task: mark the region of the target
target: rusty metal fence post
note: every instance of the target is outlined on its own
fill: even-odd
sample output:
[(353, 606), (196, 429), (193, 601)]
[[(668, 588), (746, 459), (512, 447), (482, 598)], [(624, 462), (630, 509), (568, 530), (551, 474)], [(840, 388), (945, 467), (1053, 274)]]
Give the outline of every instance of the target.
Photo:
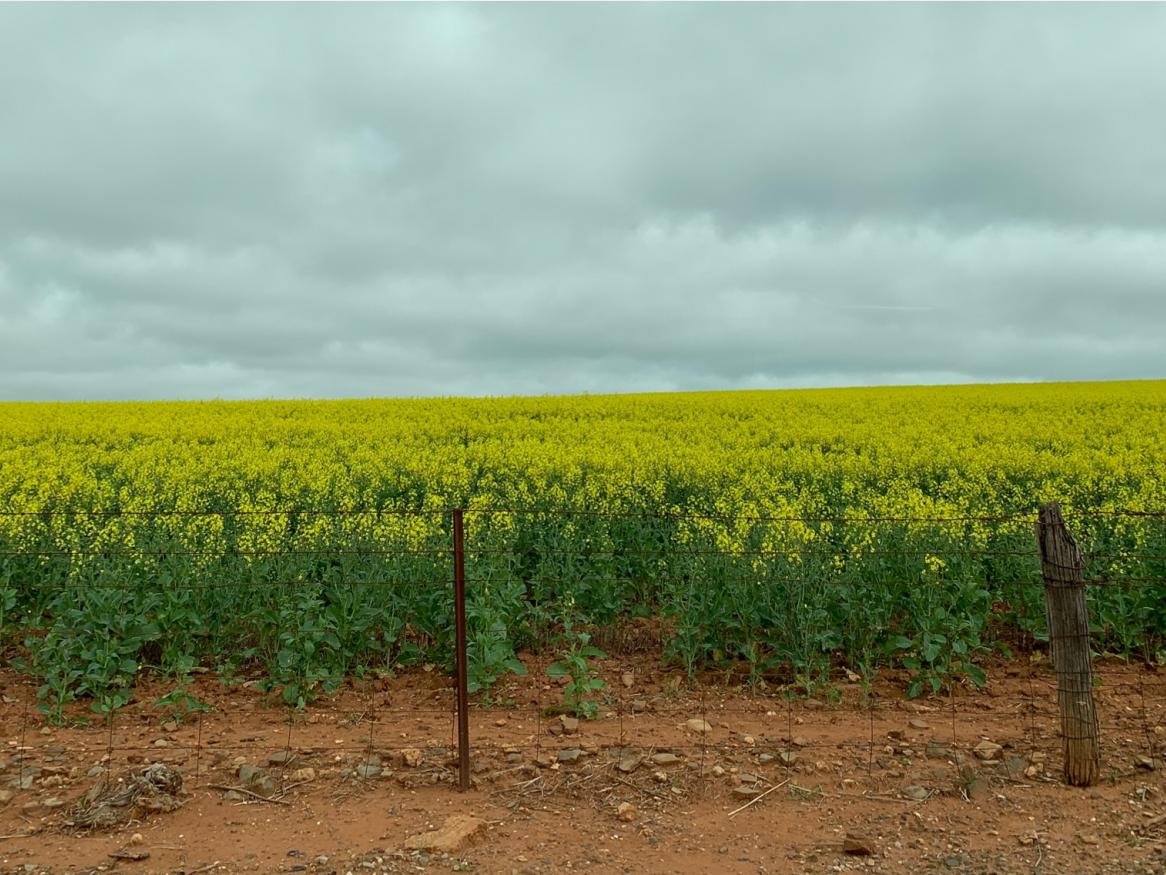
[(455, 629), (455, 670), (459, 775), (459, 788), (464, 791), (471, 788), (468, 698), (468, 670), (465, 571), (464, 526), (464, 509), (451, 509), (454, 575)]
[(1063, 520), (1059, 504), (1052, 502), (1040, 505), (1037, 527), (1037, 533), (1042, 565), (1051, 656), (1057, 680), (1057, 696), (1061, 719), (1065, 781), (1074, 786), (1089, 786), (1096, 780), (1100, 769), (1099, 728), (1094, 700), (1090, 637), (1082, 555)]

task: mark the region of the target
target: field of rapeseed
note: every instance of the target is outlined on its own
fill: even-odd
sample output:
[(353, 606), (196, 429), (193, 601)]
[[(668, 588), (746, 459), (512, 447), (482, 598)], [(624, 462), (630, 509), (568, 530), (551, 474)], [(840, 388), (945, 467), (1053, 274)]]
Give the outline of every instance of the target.
[(937, 688), (950, 677), (980, 681), (979, 656), (1043, 631), (1042, 593), (1031, 523), (1039, 501), (1059, 499), (1089, 561), (1088, 575), (1113, 585), (1090, 590), (1099, 647), (1156, 659), (1166, 623), (1166, 519), (1111, 512), (1166, 510), (1166, 382), (495, 399), (152, 403), (0, 404), (0, 640), (7, 656), (38, 675), (46, 708), (55, 709), (80, 696), (106, 711), (126, 702), (137, 673), (150, 669), (182, 679), (199, 665), (231, 675), (258, 670), (293, 703), (355, 674), (389, 670), (412, 661), (448, 662), (452, 630), (449, 507), (466, 507), (473, 686), (486, 691), (528, 646), (579, 647), (579, 630), (611, 627), (636, 617), (661, 617), (669, 631), (665, 658), (690, 671), (725, 664), (811, 689), (840, 664), (868, 676), (885, 664), (910, 668), (913, 694)]

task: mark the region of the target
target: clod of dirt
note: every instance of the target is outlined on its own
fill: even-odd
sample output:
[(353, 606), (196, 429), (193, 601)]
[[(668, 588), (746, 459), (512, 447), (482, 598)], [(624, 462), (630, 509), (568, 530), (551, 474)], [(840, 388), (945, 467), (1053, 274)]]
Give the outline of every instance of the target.
[(845, 838), (843, 844), (843, 853), (854, 856), (872, 856), (875, 852), (874, 843), (869, 837), (854, 833), (848, 833)]
[(405, 844), (406, 849), (446, 853), (451, 853), (456, 851), (487, 823), (483, 820), (472, 816), (459, 814), (448, 817), (440, 828), (407, 838)]
[(423, 753), (420, 749), (414, 748), (405, 748), (400, 751), (403, 764), (408, 767), (413, 768), (420, 766), (423, 760)]
[(179, 797), (183, 784), (181, 772), (175, 767), (161, 763), (154, 763), (144, 768), (127, 772), (114, 781), (104, 774), (71, 812), (68, 821), (70, 825), (85, 828), (107, 828), (117, 826), (150, 812), (172, 811), (181, 806), (182, 801)]

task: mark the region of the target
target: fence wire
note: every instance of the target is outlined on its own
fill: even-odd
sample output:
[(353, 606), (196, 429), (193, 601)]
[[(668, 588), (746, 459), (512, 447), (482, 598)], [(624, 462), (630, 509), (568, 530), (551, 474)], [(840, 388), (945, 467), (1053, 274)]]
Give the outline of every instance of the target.
[[(810, 793), (842, 774), (859, 775), (864, 793), (889, 793), (910, 802), (896, 782), (912, 761), (951, 770), (950, 786), (974, 792), (973, 766), (1004, 782), (1059, 780), (1059, 754), (1066, 735), (1057, 707), (1058, 682), (1043, 648), (1059, 639), (1044, 630), (1041, 557), (1031, 534), (1034, 515), (810, 518), (477, 507), (466, 510), (469, 717), (474, 782), (492, 792), (516, 795), (619, 786), (650, 800), (729, 786), (743, 803), (783, 782)], [(297, 787), (327, 783), (338, 794), (359, 792), (373, 781), (404, 785), (455, 784), (459, 767), (455, 684), (450, 679), (454, 602), (452, 545), (447, 543), (449, 511), (410, 509), (0, 511), (44, 526), (26, 531), (31, 544), (2, 544), (0, 594), (12, 593), (1, 630), (10, 664), (0, 725), (9, 747), (0, 778), (16, 792), (76, 785), (153, 762), (170, 763), (185, 770), (189, 787), (276, 802)], [(220, 634), (214, 629), (179, 627), (146, 642), (132, 655), (134, 670), (112, 678), (130, 697), (101, 699), (99, 686), (60, 679), (75, 668), (51, 664), (45, 654), (81, 654), (70, 621), (89, 635), (124, 636), (125, 609), (143, 608), (143, 623), (166, 623), (167, 597), (233, 593), (223, 615), (257, 631), (254, 650), (228, 665), (184, 664), (162, 677), (165, 641)], [(1141, 640), (1140, 664), (1105, 660), (1095, 669), (1094, 688), (1105, 765), (1115, 775), (1163, 768), (1166, 674), (1157, 671), (1159, 639)], [(76, 518), (133, 521), (129, 533), (174, 519), (316, 519), (337, 528), (292, 535), (277, 546), (192, 547), (179, 541), (133, 547), (97, 543), (106, 529), (67, 549), (48, 543)], [(1166, 574), (1150, 573), (1166, 554), (1148, 547), (1083, 550), (1094, 634), (1107, 641), (1122, 619), (1136, 611), (1112, 599), (1134, 594), (1166, 597)], [(924, 527), (921, 542), (897, 550), (838, 540), (820, 544), (696, 546), (707, 535), (675, 524), (744, 526), (750, 538), (765, 540), (766, 526), (875, 530), (885, 525)], [(673, 539), (657, 546), (584, 542), (574, 547), (533, 537), (499, 545), (476, 541), (476, 526), (494, 530), (500, 520), (522, 520), (521, 535), (538, 535), (545, 519), (640, 520)], [(365, 612), (361, 633), (375, 641), (379, 662), (354, 660), (342, 674), (300, 663), (308, 649), (337, 649), (329, 635), (309, 626), (339, 604), (341, 611)], [(966, 663), (986, 662), (988, 691), (979, 690), (960, 653), (944, 650), (943, 672), (926, 658), (928, 636), (952, 639), (971, 603), (1012, 649), (1002, 656), (981, 648)], [(834, 591), (854, 591), (856, 609), (879, 586), (897, 585), (895, 611), (853, 614), (840, 626), (828, 611)], [(417, 532), (365, 530), (345, 541), (342, 522), (389, 519), (427, 521)], [(902, 636), (901, 653), (876, 652), (860, 666), (857, 651), (844, 654), (833, 638), (876, 643)], [(608, 611), (569, 614), (578, 599), (609, 587), (624, 600)], [(1096, 521), (1119, 517), (1154, 522), (1166, 514), (1144, 510), (1077, 511), (1074, 517)], [(903, 611), (932, 612), (939, 619), (926, 631), (901, 627)], [(402, 616), (401, 593), (424, 599), (427, 618)], [(966, 532), (940, 533), (970, 523), (989, 526), (986, 543), (968, 543)], [(713, 617), (711, 599), (730, 591), (741, 597), (736, 608)], [(131, 598), (104, 613), (91, 597), (107, 590)], [(317, 600), (283, 604), (267, 601), (275, 592), (300, 592)], [(979, 602), (947, 603), (949, 597), (993, 596), (986, 608)], [(736, 639), (737, 653), (715, 653), (717, 641)], [(200, 564), (161, 574), (166, 560)], [(772, 644), (773, 617), (787, 624)], [(749, 614), (764, 595), (768, 614)], [(296, 537), (333, 538), (307, 547)], [(282, 678), (267, 669), (295, 662)], [(915, 699), (903, 692), (923, 676)], [(507, 586), (514, 603), (497, 607)], [(234, 675), (226, 690), (215, 675)], [(286, 696), (293, 683), (302, 685), (299, 696)], [(348, 602), (337, 600), (341, 590), (355, 594)]]

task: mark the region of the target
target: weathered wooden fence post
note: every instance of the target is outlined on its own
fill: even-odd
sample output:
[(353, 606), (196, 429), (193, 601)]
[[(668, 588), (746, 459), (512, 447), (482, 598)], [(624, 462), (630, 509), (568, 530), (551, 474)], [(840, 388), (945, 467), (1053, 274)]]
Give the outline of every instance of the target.
[(1042, 564), (1051, 655), (1057, 679), (1057, 696), (1061, 719), (1065, 781), (1074, 786), (1088, 786), (1096, 780), (1100, 766), (1099, 730), (1093, 696), (1091, 651), (1084, 577), (1084, 562), (1078, 547), (1065, 525), (1058, 502), (1040, 505), (1037, 528), (1037, 534)]

